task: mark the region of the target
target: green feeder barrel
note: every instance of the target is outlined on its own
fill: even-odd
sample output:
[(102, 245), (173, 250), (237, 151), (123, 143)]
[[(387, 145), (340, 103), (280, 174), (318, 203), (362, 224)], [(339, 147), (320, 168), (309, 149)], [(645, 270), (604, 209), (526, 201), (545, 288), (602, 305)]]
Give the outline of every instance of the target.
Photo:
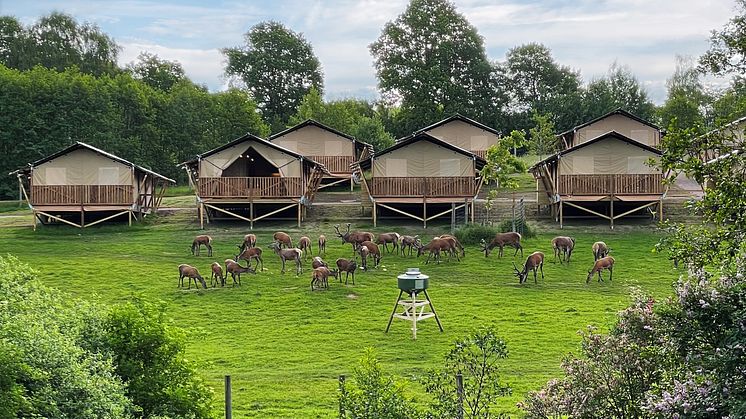
[(408, 268), (406, 273), (402, 274), (397, 277), (398, 281), (398, 288), (408, 294), (417, 293), (428, 288), (429, 284), (429, 276), (422, 274), (418, 268)]

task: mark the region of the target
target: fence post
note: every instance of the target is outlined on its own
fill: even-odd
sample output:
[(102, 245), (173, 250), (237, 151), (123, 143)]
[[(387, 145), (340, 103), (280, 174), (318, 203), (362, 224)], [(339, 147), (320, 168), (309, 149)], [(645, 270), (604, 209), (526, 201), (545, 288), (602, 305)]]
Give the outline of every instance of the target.
[(339, 378), (339, 389), (342, 394), (340, 398), (339, 407), (339, 417), (344, 419), (345, 415), (345, 411), (344, 407), (343, 400), (345, 400), (344, 396), (345, 388), (345, 375), (340, 375)]
[(458, 372), (456, 376), (457, 395), (458, 399), (458, 404), (457, 419), (464, 419), (464, 408), (463, 406), (464, 400), (463, 377), (462, 372)]
[(232, 405), (231, 382), (231, 376), (226, 374), (225, 379), (225, 419), (232, 419)]

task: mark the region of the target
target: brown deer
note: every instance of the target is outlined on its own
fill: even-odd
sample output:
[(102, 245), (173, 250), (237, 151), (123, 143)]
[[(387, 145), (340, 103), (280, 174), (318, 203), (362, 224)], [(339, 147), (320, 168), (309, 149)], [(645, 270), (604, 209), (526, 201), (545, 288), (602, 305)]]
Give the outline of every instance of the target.
[[(379, 246), (371, 241), (364, 241), (360, 243), (359, 248), (366, 247), (369, 255), (373, 258), (374, 262), (374, 268), (378, 266), (381, 260), (382, 255), (381, 255)], [(367, 263), (364, 258), (364, 263), (363, 265), (367, 271)]]
[(255, 234), (250, 233), (245, 235), (241, 244), (236, 246), (240, 247), (239, 248), (239, 252), (241, 252), (247, 248), (255, 247), (256, 246), (257, 238)]
[(225, 281), (226, 277), (223, 274), (223, 270), (221, 265), (217, 262), (213, 262), (211, 266), (212, 275), (211, 276), (211, 286), (214, 288), (219, 282), (223, 286), (225, 285)]
[(454, 244), (455, 244), (455, 249), (456, 249), (461, 252), (461, 257), (465, 257), (465, 249), (460, 242), (455, 236), (449, 234), (445, 234), (438, 237), (436, 238), (446, 239), (450, 241)]
[(609, 271), (609, 280), (612, 281), (613, 273), (613, 268), (615, 261), (612, 256), (607, 256), (597, 260), (594, 264), (593, 268), (588, 272), (587, 280), (586, 283), (588, 284), (592, 278), (595, 273), (598, 273), (598, 281), (602, 283), (603, 279), (601, 273), (605, 269)]
[(340, 258), (336, 260), (336, 264), (338, 268), (339, 274), (338, 278), (341, 284), (341, 273), (345, 271), (345, 286), (348, 282), (348, 278), (351, 273), (352, 277), (352, 284), (355, 285), (354, 276), (355, 278), (355, 272), (357, 268), (357, 264), (355, 260), (351, 259)]
[(498, 257), (502, 258), (503, 254), (503, 250), (506, 245), (516, 249), (514, 256), (515, 257), (520, 249), (522, 258), (523, 256), (523, 249), (521, 245), (521, 240), (522, 238), (520, 234), (516, 232), (509, 232), (505, 233), (497, 233), (488, 245), (485, 240), (480, 241), (486, 258), (494, 247), (498, 247), (499, 249)]
[(317, 256), (312, 259), (312, 268), (315, 269), (319, 267), (328, 267), (328, 265), (321, 257)]
[(199, 256), (201, 246), (204, 245), (208, 251), (208, 256), (212, 256), (212, 238), (208, 235), (199, 235), (194, 238), (191, 248), (192, 255)]
[(449, 256), (449, 262), (451, 257), (451, 244), (448, 240), (442, 239), (433, 239), (426, 245), (418, 244), (418, 257), (422, 255), (425, 251), (429, 251), (429, 253), (425, 264), (428, 264), (431, 257), (434, 256), (439, 265), (441, 259), (440, 254), (442, 252), (447, 252)]
[(260, 272), (264, 270), (263, 265), (262, 253), (263, 253), (262, 249), (257, 247), (248, 247), (243, 250), (235, 257), (235, 261), (239, 262), (242, 260), (246, 260), (249, 267), (251, 266), (251, 261), (256, 259), (257, 268)]
[(529, 270), (533, 271), (535, 282), (537, 284), (537, 270), (540, 270), (541, 272), (542, 279), (544, 279), (543, 268), (544, 258), (544, 254), (541, 252), (533, 252), (527, 259), (521, 271), (516, 266), (513, 262), (514, 273), (519, 279), (519, 283), (522, 284), (526, 282)]
[(285, 264), (287, 260), (294, 260), (296, 264), (296, 275), (300, 275), (302, 272), (302, 263), (301, 261), (303, 252), (297, 248), (291, 248), (285, 249), (281, 248), (281, 244), (276, 241), (270, 244), (269, 246), (279, 257), (282, 263), (281, 273), (285, 274)]
[(188, 287), (190, 290), (192, 279), (194, 282), (196, 287), (199, 288), (199, 284), (197, 283), (198, 279), (204, 288), (207, 288), (205, 281), (196, 268), (187, 264), (182, 264), (178, 266), (179, 272), (179, 287), (183, 287), (183, 280), (185, 277), (188, 278)]
[[(250, 273), (255, 274), (255, 270), (250, 267), (242, 267), (239, 263), (235, 261), (227, 258), (224, 262), (226, 266), (226, 276), (230, 273), (233, 280), (233, 285), (235, 288), (236, 284), (241, 285), (241, 273)], [(235, 279), (238, 278), (238, 281)]]
[(409, 252), (408, 256), (411, 256), (413, 246), (415, 250), (420, 243), (418, 235), (413, 236), (401, 235), (400, 238), (400, 244), (399, 249), (400, 247), (401, 255), (403, 256), (405, 252), (405, 248), (408, 248)]
[(287, 248), (291, 248), (292, 246), (292, 238), (287, 234), (283, 232), (274, 232), (273, 237), (274, 241)]
[(314, 291), (314, 285), (320, 288), (321, 287), (328, 289), (328, 277), (331, 276), (338, 278), (339, 274), (338, 270), (330, 270), (326, 267), (319, 267), (314, 269), (312, 273), (311, 286), (311, 290)]
[(390, 253), (388, 250), (387, 244), (392, 244), (392, 251), (396, 251), (398, 254), (399, 248), (399, 240), (401, 236), (395, 232), (388, 233), (380, 233), (377, 237), (375, 243), (379, 245), (383, 245), (386, 252)]
[(322, 252), (326, 255), (326, 239), (325, 235), (321, 234), (318, 239), (318, 252), (319, 256)]
[(306, 237), (307, 236), (302, 236), (299, 240), (299, 246), (298, 246), (301, 251), (303, 251), (303, 258), (306, 259), (312, 252), (311, 242), (310, 238)]
[(374, 237), (373, 233), (365, 232), (350, 232), (350, 228), (351, 224), (347, 222), (347, 230), (344, 234), (339, 231), (339, 225), (335, 225), (334, 227), (338, 236), (342, 239), (342, 243), (348, 243), (352, 244), (354, 253), (357, 249), (357, 245), (365, 241), (373, 241)]
[(560, 264), (564, 260), (569, 264), (571, 255), (574, 248), (575, 243), (575, 239), (571, 237), (563, 236), (557, 236), (552, 241), (552, 247), (554, 251), (555, 261), (559, 258)]
[(460, 260), (459, 254), (461, 249), (459, 248), (460, 244), (454, 236), (446, 235), (435, 237), (435, 239), (444, 240), (450, 245), (449, 252), (449, 259), (454, 256), (455, 256), (459, 262)]
[(598, 260), (605, 257), (609, 254), (610, 250), (604, 242), (600, 241), (599, 242), (595, 242), (592, 246), (593, 256), (594, 254), (594, 260)]

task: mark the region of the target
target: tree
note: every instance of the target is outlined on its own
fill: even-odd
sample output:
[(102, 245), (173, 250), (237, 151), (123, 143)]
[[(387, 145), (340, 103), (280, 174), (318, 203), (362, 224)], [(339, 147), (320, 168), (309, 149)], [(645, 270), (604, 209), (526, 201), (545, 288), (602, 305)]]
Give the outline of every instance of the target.
[(462, 14), (458, 13), (454, 5), (446, 0), (412, 0), (405, 11), (394, 20), (387, 23), (378, 39), (369, 46), (372, 55), (381, 93), (389, 104), (399, 103), (398, 123), (402, 128), (394, 134), (398, 136), (405, 135), (454, 113), (460, 113), (480, 121), (491, 121), (500, 110), (500, 104), (504, 103), (495, 68), (487, 59), (482, 38)]
[(273, 132), (281, 131), (287, 124), (291, 116), (295, 113), (303, 98), (312, 88), (316, 88), (320, 93), (323, 89), (323, 78), (319, 61), (314, 54), (312, 47), (302, 35), (286, 28), (281, 23), (269, 21), (260, 23), (251, 28), (245, 35), (245, 45), (237, 48), (228, 48), (221, 50), (227, 58), (226, 74), (240, 79), (256, 101), (265, 120), (269, 122)]
[(610, 67), (606, 75), (590, 82), (586, 89), (583, 101), (585, 120), (591, 120), (619, 108), (623, 109), (643, 119), (651, 121), (655, 116), (655, 105), (650, 101), (644, 88), (633, 74), (629, 68), (614, 62)]
[(136, 61), (131, 62), (127, 66), (127, 70), (132, 74), (134, 78), (142, 81), (153, 88), (165, 91), (169, 90), (177, 83), (186, 78), (184, 71), (181, 65), (178, 61), (161, 60), (157, 55), (146, 52), (141, 52), (138, 56)]
[(540, 159), (542, 159), (544, 155), (551, 154), (557, 151), (558, 146), (558, 142), (550, 115), (541, 115), (535, 112), (532, 116), (532, 120), (534, 125), (529, 131), (529, 135), (530, 139), (529, 143), (529, 147), (532, 152), (539, 155)]
[(24, 60), (27, 53), (30, 39), (23, 26), (15, 17), (9, 16), (0, 16), (0, 63), (12, 68), (19, 68)]
[(701, 57), (699, 61), (701, 69), (717, 76), (721, 76), (732, 74), (741, 79), (746, 72), (746, 0), (736, 0), (737, 13), (730, 20), (720, 31), (713, 31), (710, 40), (710, 49)]

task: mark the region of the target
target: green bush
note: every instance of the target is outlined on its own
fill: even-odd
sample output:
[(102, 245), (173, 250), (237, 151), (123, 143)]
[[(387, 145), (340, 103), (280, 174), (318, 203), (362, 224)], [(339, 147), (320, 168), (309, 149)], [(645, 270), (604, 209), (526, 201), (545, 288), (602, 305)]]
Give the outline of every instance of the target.
[(468, 224), (463, 227), (455, 231), (455, 235), (462, 244), (467, 245), (477, 245), (483, 240), (489, 243), (492, 239), (499, 231), (497, 227), (477, 224)]
[[(516, 226), (518, 230), (523, 238), (532, 238), (536, 237), (536, 231), (534, 227), (532, 227), (530, 223), (525, 223), (522, 230)], [(499, 224), (498, 228), (499, 232), (509, 232), (513, 231), (513, 223), (511, 219), (506, 219)]]

